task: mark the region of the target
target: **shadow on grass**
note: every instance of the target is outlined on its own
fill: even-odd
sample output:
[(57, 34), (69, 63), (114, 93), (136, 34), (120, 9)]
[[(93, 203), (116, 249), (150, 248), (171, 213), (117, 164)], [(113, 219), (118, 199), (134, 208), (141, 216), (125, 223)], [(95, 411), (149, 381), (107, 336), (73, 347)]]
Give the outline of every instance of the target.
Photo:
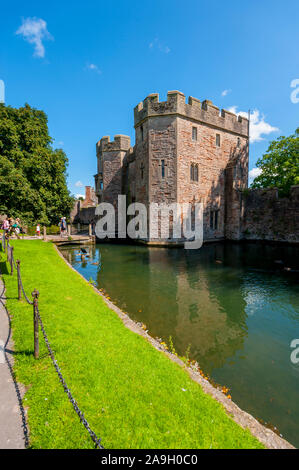
[(1, 274), (5, 275), (9, 274), (9, 271), (8, 270), (6, 261), (0, 261), (0, 270)]
[(10, 349), (6, 348), (5, 351), (6, 352), (9, 354), (13, 356), (33, 356), (34, 353), (33, 349), (31, 350), (18, 351), (14, 351)]
[[(21, 351), (14, 351), (10, 349), (6, 348), (5, 347), (5, 352), (11, 355), (12, 356), (29, 357), (33, 357), (34, 355), (34, 349), (29, 349)], [(43, 354), (39, 354), (38, 360), (40, 360), (51, 356), (47, 352)]]

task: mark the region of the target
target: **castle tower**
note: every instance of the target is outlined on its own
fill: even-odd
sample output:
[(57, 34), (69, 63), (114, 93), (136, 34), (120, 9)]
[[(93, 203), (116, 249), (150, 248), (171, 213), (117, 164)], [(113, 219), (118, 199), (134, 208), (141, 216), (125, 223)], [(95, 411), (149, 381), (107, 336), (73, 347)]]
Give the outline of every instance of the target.
[[(129, 136), (117, 135), (111, 143), (109, 137), (103, 137), (97, 144), (98, 173), (95, 177), (96, 183), (96, 191), (100, 201), (113, 203), (116, 207), (118, 195), (127, 194), (127, 203), (136, 202), (143, 203), (148, 207), (150, 203), (166, 204), (202, 202), (204, 207), (204, 240), (237, 239), (241, 237), (242, 206), (242, 192), (248, 185), (249, 123), (248, 119), (218, 108), (209, 99), (202, 102), (190, 96), (187, 103), (184, 93), (169, 90), (166, 101), (159, 102), (159, 94), (151, 94), (134, 108), (135, 148), (130, 147), (130, 140)], [(162, 233), (163, 220), (159, 214), (159, 232)], [(165, 240), (160, 236), (159, 242), (176, 240)]]
[(118, 195), (122, 194), (122, 174), (123, 160), (130, 146), (130, 137), (123, 135), (115, 135), (114, 140), (110, 142), (110, 136), (106, 136), (100, 139), (96, 146), (98, 170), (98, 172), (95, 176), (95, 181), (96, 193), (99, 199), (99, 202), (107, 202), (116, 206), (118, 198)]
[(172, 202), (185, 203), (202, 202), (204, 206), (204, 239), (240, 238), (241, 205), (240, 190), (247, 188), (248, 174), (248, 120), (225, 110), (221, 110), (208, 100), (202, 102), (190, 96), (187, 104), (185, 95), (178, 91), (169, 91), (165, 102), (159, 102), (159, 94), (151, 94), (134, 109), (136, 136), (136, 158), (137, 166), (144, 166), (145, 181), (137, 190), (135, 200), (170, 204)]

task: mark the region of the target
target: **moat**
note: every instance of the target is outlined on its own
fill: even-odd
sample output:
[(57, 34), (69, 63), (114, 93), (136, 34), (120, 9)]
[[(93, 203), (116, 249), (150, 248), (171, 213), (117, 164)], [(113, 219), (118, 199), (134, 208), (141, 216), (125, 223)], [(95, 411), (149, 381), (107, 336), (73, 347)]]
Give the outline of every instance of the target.
[(162, 338), (168, 345), (170, 335), (177, 353), (184, 356), (189, 348), (189, 357), (197, 360), (201, 367), (215, 382), (229, 387), (232, 398), (241, 408), (267, 423), (278, 427), (280, 433), (295, 446), (299, 448), (299, 364), (293, 364), (290, 359), (291, 352), (290, 343), (295, 338), (299, 338), (299, 271), (299, 246), (274, 246), (250, 243), (244, 244), (209, 244), (198, 250), (152, 248), (140, 246), (103, 244), (87, 247), (88, 256), (82, 262), (78, 247), (65, 247), (60, 249), (68, 261), (88, 280), (92, 279), (110, 296), (111, 300), (133, 319), (144, 323), (152, 336)]

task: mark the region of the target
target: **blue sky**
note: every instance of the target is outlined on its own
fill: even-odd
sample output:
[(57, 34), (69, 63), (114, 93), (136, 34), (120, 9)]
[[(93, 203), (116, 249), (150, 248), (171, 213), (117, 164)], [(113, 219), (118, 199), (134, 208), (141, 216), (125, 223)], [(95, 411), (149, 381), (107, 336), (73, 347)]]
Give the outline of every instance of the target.
[(75, 194), (85, 192), (78, 182), (84, 185), (93, 184), (93, 176), (96, 171), (95, 143), (104, 135), (129, 134), (134, 142), (133, 107), (150, 93), (158, 92), (161, 100), (166, 99), (167, 90), (178, 90), (201, 99), (210, 99), (219, 107), (243, 112), (252, 111), (252, 141), (250, 149), (250, 169), (254, 168), (257, 159), (267, 148), (269, 141), (280, 135), (291, 134), (298, 125), (299, 103), (292, 102), (291, 93), (299, 89), (298, 26), (299, 4), (297, 0), (227, 1), (177, 0), (127, 1), (28, 1), (3, 2), (1, 6), (0, 51), (0, 79), (5, 82), (5, 103), (19, 108), (26, 102), (48, 113), (50, 131), (56, 146), (64, 149), (69, 159), (69, 188)]

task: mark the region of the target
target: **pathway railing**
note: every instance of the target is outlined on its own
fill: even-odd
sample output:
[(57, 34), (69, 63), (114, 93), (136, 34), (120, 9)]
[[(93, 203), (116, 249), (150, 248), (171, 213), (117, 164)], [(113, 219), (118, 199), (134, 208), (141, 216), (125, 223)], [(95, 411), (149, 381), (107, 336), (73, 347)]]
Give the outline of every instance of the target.
[(50, 345), (41, 316), (38, 303), (39, 301), (39, 293), (35, 288), (32, 294), (32, 302), (27, 296), (24, 288), (21, 275), (20, 260), (15, 260), (14, 255), (13, 248), (10, 244), (8, 239), (3, 232), (1, 242), (2, 240), (2, 249), (7, 255), (7, 260), (10, 266), (11, 271), (10, 273), (12, 276), (15, 268), (17, 272), (18, 286), (18, 300), (21, 300), (22, 293), (27, 303), (33, 306), (34, 339), (34, 355), (35, 359), (39, 359), (39, 325), (42, 332), (44, 340), (53, 364), (63, 388), (80, 420), (88, 432), (97, 449), (105, 449), (101, 443), (101, 438), (98, 438), (94, 431), (91, 428), (83, 413), (80, 409), (69, 388), (65, 380), (59, 367), (53, 351)]

